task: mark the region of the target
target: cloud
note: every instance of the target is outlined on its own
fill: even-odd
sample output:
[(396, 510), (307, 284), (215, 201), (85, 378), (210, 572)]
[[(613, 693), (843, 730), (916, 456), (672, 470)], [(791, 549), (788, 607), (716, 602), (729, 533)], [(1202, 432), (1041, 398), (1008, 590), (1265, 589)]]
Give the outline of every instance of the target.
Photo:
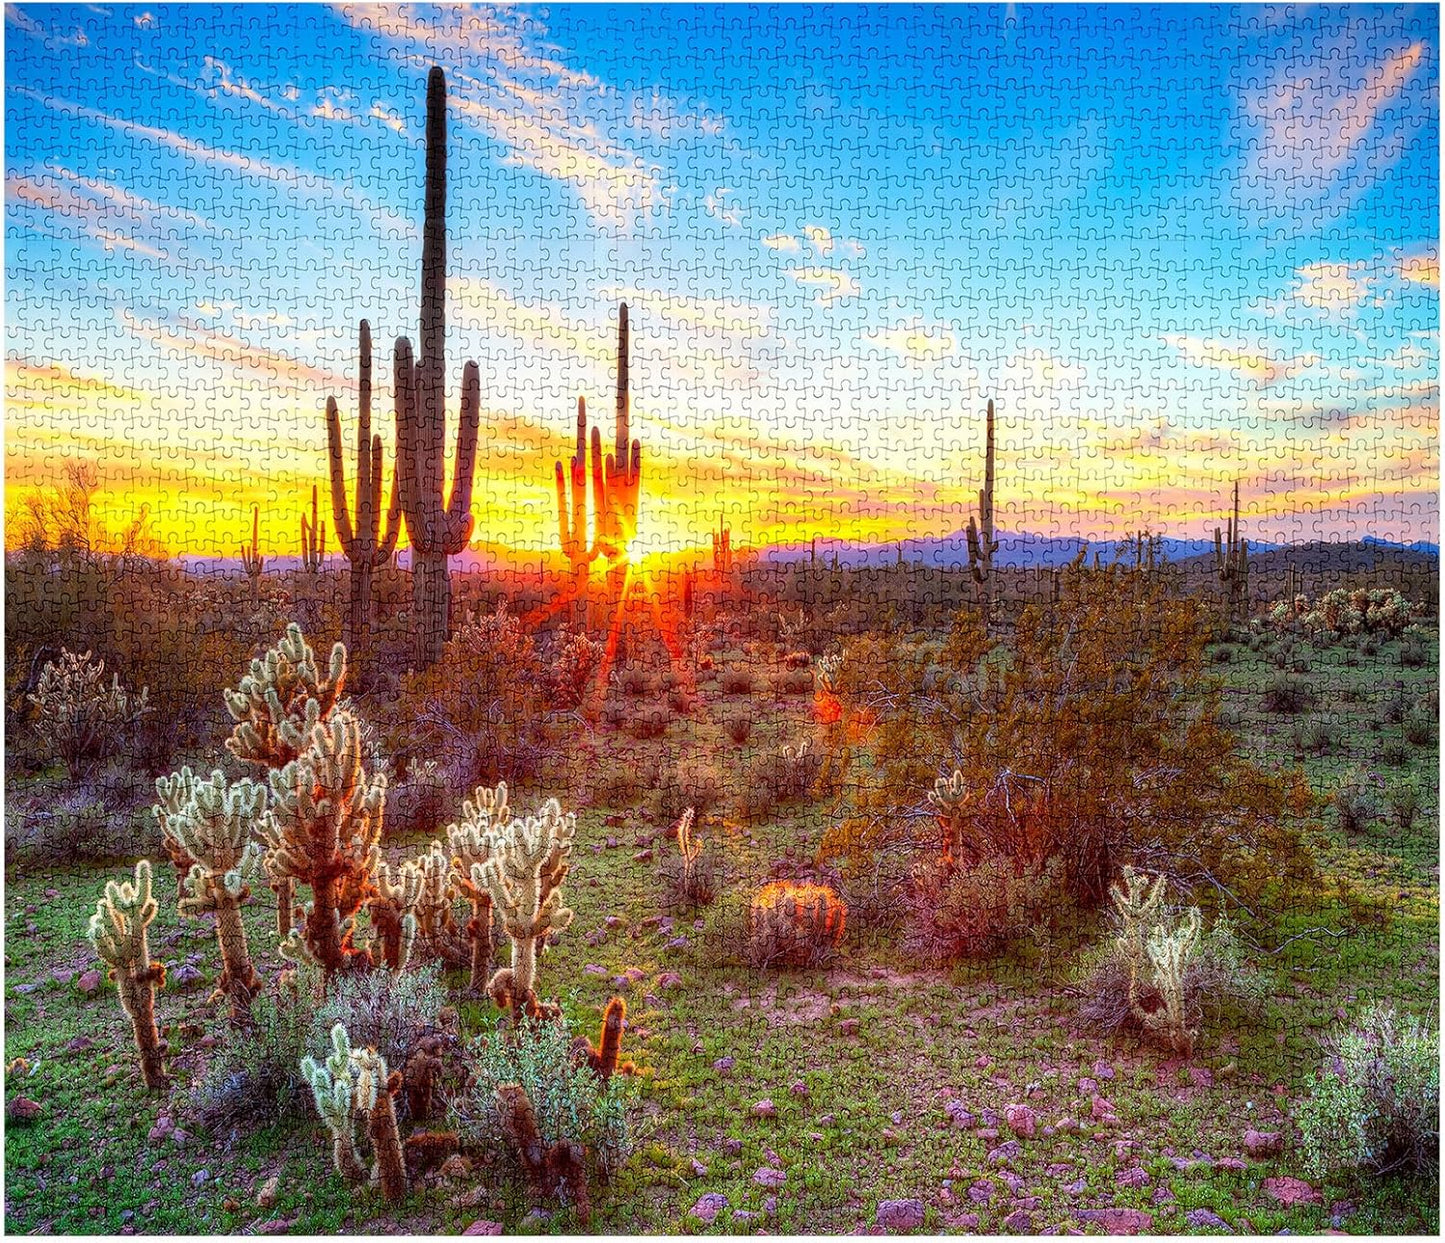
[(802, 267), (790, 267), (783, 270), (785, 274), (803, 288), (816, 290), (815, 302), (819, 305), (828, 305), (835, 301), (856, 296), (860, 291), (859, 283), (853, 276), (839, 269), (815, 266)]
[(803, 228), (803, 235), (806, 240), (819, 255), (826, 258), (832, 254), (834, 244), (831, 232), (824, 226), (808, 225)]
[(801, 251), (801, 242), (797, 237), (786, 234), (777, 234), (763, 237), (761, 241), (763, 246), (769, 249), (782, 252), (795, 253)]
[(378, 101), (373, 103), (368, 115), (399, 135), (405, 135), (407, 128), (404, 118), (397, 112)]
[(1431, 250), (1402, 255), (1398, 261), (1397, 268), (1399, 278), (1406, 282), (1422, 284), (1439, 289), (1439, 260), (1438, 253)]
[(338, 389), (349, 388), (352, 382), (349, 378), (309, 364), (281, 352), (250, 344), (239, 338), (184, 319), (154, 322), (141, 319), (123, 307), (118, 313), (121, 324), (134, 336), (175, 357), (200, 359), (251, 372), (266, 377), (279, 389), (289, 385), (308, 388)]
[(702, 202), (708, 214), (733, 227), (742, 227), (742, 209), (736, 205), (729, 205), (723, 201), (735, 193), (731, 188), (719, 187), (708, 194)]
[(882, 349), (909, 361), (937, 360), (951, 356), (958, 350), (958, 337), (948, 325), (928, 322), (918, 317), (892, 327), (867, 330), (863, 335)]
[(1196, 366), (1227, 372), (1262, 389), (1271, 387), (1283, 380), (1291, 378), (1319, 361), (1318, 355), (1310, 354), (1291, 357), (1274, 357), (1262, 348), (1186, 334), (1164, 334), (1161, 339), (1176, 350), (1184, 360)]
[(1362, 261), (1349, 263), (1316, 262), (1301, 266), (1296, 272), (1296, 282), (1290, 294), (1296, 304), (1334, 316), (1349, 314), (1363, 305), (1370, 296), (1372, 281), (1369, 265)]
[(153, 14), (148, 11), (133, 16), (134, 25), (138, 28), (143, 29), (148, 29), (154, 26), (155, 22), (155, 18)]

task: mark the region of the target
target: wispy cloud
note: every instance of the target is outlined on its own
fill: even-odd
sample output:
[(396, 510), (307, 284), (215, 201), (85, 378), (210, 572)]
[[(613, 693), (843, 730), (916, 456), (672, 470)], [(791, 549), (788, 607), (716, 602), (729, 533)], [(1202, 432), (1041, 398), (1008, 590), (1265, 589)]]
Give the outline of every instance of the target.
[(725, 201), (736, 193), (732, 188), (719, 187), (706, 195), (703, 201), (704, 208), (711, 216), (732, 227), (742, 227), (742, 209), (738, 204)]
[(278, 351), (255, 345), (235, 336), (183, 319), (156, 321), (141, 318), (123, 307), (118, 313), (119, 322), (132, 335), (175, 357), (200, 359), (265, 377), (280, 389), (295, 385), (333, 389), (350, 387), (350, 379)]
[(784, 268), (784, 273), (802, 288), (816, 292), (814, 300), (818, 305), (828, 305), (838, 300), (857, 296), (860, 291), (859, 282), (850, 274), (841, 269), (818, 266)]
[(891, 327), (881, 327), (865, 331), (864, 338), (884, 350), (910, 362), (937, 360), (953, 355), (958, 347), (958, 337), (949, 325), (930, 322), (919, 317)]
[(1432, 249), (1418, 251), (1400, 256), (1397, 263), (1398, 276), (1406, 282), (1426, 285), (1438, 289), (1440, 268), (1438, 252)]
[(801, 251), (801, 242), (797, 237), (787, 234), (775, 234), (761, 238), (761, 244), (768, 249), (788, 253), (796, 253)]
[(48, 226), (44, 231), (56, 236), (89, 238), (109, 249), (119, 249), (157, 259), (169, 257), (162, 241), (175, 238), (178, 233), (210, 230), (209, 222), (197, 214), (151, 201), (107, 180), (83, 175), (54, 165), (34, 175), (14, 173), (6, 177), (5, 192), (7, 203), (42, 214)]
[(1371, 297), (1372, 278), (1370, 266), (1361, 260), (1347, 263), (1316, 262), (1304, 265), (1297, 270), (1291, 297), (1298, 305), (1334, 316), (1343, 316), (1355, 311)]
[(1161, 339), (1176, 350), (1184, 360), (1196, 366), (1226, 372), (1261, 389), (1268, 388), (1301, 372), (1320, 360), (1314, 353), (1295, 356), (1274, 355), (1262, 347), (1186, 334), (1164, 334)]

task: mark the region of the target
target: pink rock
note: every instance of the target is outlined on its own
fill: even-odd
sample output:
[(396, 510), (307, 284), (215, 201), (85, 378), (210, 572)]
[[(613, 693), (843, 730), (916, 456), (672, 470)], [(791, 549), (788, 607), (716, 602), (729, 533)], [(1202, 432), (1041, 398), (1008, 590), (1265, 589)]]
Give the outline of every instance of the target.
[(980, 1054), (975, 1061), (976, 1068), (982, 1069), (987, 1068), (990, 1064), (990, 1060), (986, 1055)]
[(1150, 1184), (1151, 1178), (1147, 1171), (1141, 1167), (1137, 1166), (1120, 1172), (1116, 1178), (1116, 1184), (1122, 1188), (1140, 1188)]
[(715, 1059), (713, 1064), (713, 1068), (718, 1074), (725, 1075), (729, 1074), (735, 1066), (735, 1059), (730, 1056)]
[(1005, 1118), (1008, 1125), (1014, 1134), (1022, 1138), (1032, 1138), (1036, 1135), (1037, 1119), (1035, 1113), (1029, 1106), (1020, 1104), (1011, 1104), (1005, 1107)]
[(81, 974), (76, 981), (78, 987), (85, 996), (92, 996), (100, 989), (103, 979), (99, 970), (91, 969)]
[(750, 1112), (755, 1118), (770, 1119), (777, 1117), (777, 1110), (770, 1098), (764, 1098), (753, 1105)]
[(719, 1193), (714, 1192), (705, 1194), (698, 1199), (690, 1210), (690, 1215), (705, 1224), (711, 1225), (721, 1211), (727, 1207), (727, 1200), (725, 1196)]
[(1283, 1206), (1288, 1207), (1299, 1205), (1316, 1205), (1322, 1203), (1322, 1196), (1310, 1184), (1301, 1179), (1290, 1177), (1266, 1178), (1263, 1183), (1263, 1190)]
[(769, 1189), (779, 1189), (786, 1183), (786, 1172), (768, 1166), (755, 1170), (752, 1181), (759, 1186)]
[(1200, 1088), (1209, 1088), (1214, 1086), (1214, 1076), (1211, 1069), (1203, 1067), (1190, 1067), (1188, 1072), (1192, 1086)]
[(795, 1096), (805, 1098), (809, 1096), (810, 1092), (807, 1083), (801, 1080), (793, 1081), (789, 1091)]
[(1102, 1096), (1094, 1095), (1091, 1101), (1091, 1118), (1098, 1121), (1117, 1121), (1115, 1108), (1111, 1102)]
[(857, 1019), (845, 1019), (840, 1024), (840, 1032), (846, 1036), (852, 1036), (858, 1033), (860, 1026), (860, 1021)]
[(1078, 1081), (1078, 1087), (1081, 1093), (1091, 1096), (1097, 1093), (1098, 1089), (1098, 1084), (1093, 1078), (1087, 1077), (1081, 1077)]
[(1153, 1219), (1151, 1214), (1135, 1209), (1111, 1207), (1106, 1209), (1093, 1210), (1077, 1209), (1074, 1214), (1081, 1222), (1098, 1224), (1103, 1227), (1105, 1233), (1111, 1235), (1135, 1235), (1141, 1233), (1152, 1232)]
[(1263, 1132), (1251, 1129), (1246, 1131), (1244, 1138), (1244, 1148), (1249, 1157), (1257, 1159), (1278, 1155), (1283, 1150), (1283, 1138), (1281, 1132)]
[(664, 972), (659, 976), (658, 987), (660, 991), (666, 991), (678, 989), (683, 986), (682, 977), (677, 972)]
[(919, 1199), (883, 1200), (877, 1206), (875, 1221), (877, 1227), (886, 1231), (906, 1231), (918, 1229), (923, 1226), (925, 1219), (925, 1208)]
[(599, 964), (586, 964), (583, 969), (584, 973), (600, 976), (604, 976), (608, 975), (607, 969), (603, 966)]
[(501, 1223), (485, 1220), (479, 1220), (472, 1223), (462, 1231), (464, 1236), (501, 1236), (504, 1232), (504, 1228)]

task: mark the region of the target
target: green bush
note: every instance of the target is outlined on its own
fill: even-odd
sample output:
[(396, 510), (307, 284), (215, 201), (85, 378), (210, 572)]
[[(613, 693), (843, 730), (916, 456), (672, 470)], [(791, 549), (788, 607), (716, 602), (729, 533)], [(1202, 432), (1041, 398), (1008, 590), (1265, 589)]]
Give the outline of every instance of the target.
[(1437, 722), (1433, 715), (1428, 715), (1418, 709), (1413, 709), (1405, 715), (1403, 722), (1403, 730), (1406, 741), (1417, 746), (1425, 746), (1436, 740)]
[(1294, 731), (1296, 749), (1309, 754), (1320, 755), (1326, 754), (1334, 748), (1336, 741), (1335, 732), (1329, 723), (1322, 718), (1313, 717), (1296, 723)]
[(1395, 824), (1401, 832), (1408, 832), (1413, 826), (1421, 808), (1421, 790), (1419, 780), (1413, 777), (1409, 777), (1392, 784), (1386, 791), (1386, 801)]
[(1267, 711), (1283, 714), (1296, 713), (1308, 708), (1315, 700), (1305, 679), (1282, 670), (1273, 676), (1264, 693), (1263, 703)]
[(1332, 801), (1341, 831), (1347, 834), (1364, 833), (1371, 828), (1378, 814), (1376, 795), (1377, 782), (1357, 769), (1346, 774), (1332, 796)]
[(1380, 763), (1392, 767), (1398, 767), (1408, 763), (1411, 754), (1409, 746), (1405, 741), (1398, 739), (1389, 739), (1382, 743), (1380, 751)]
[(1049, 924), (1055, 912), (1067, 908), (1062, 865), (1055, 859), (1035, 870), (1021, 869), (1003, 855), (990, 853), (972, 866), (957, 868), (940, 864), (919, 864), (906, 894), (904, 946), (909, 957), (932, 964), (991, 955), (1035, 928)]
[(1439, 1162), (1439, 1035), (1412, 1018), (1401, 1019), (1388, 1007), (1377, 1006), (1369, 1008), (1354, 1026), (1328, 1043), (1325, 1058), (1309, 1095), (1301, 1103), (1296, 1115), (1307, 1169), (1314, 1177), (1339, 1172), (1379, 1175), (1399, 1171), (1433, 1177)]

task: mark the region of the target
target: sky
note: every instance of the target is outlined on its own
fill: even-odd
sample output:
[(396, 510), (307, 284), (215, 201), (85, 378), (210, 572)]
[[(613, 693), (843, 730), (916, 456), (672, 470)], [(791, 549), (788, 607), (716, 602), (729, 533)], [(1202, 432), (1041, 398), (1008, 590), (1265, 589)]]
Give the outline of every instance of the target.
[(983, 479), (985, 401), (998, 409), (997, 527), (1110, 540), (1145, 526), (1181, 538), (1214, 530), (1238, 480), (1246, 534), (1257, 539), (1439, 539), (1439, 16), (1430, 6), (512, 7), (14, 5), (5, 7), (6, 511), (76, 458), (98, 464), (105, 520), (119, 529), (145, 504), (155, 532), (173, 552), (234, 556), (258, 503), (263, 551), (294, 554), (313, 483), (326, 501), (324, 405), (336, 396), (348, 434), (356, 411), (357, 323), (369, 318), (376, 338), (376, 405), (391, 461), (391, 342), (418, 329), (425, 76), (432, 63), (447, 70), (450, 104), (448, 397), (453, 429), (464, 360), (480, 365), (484, 418), (475, 489), (476, 540), (541, 550), (557, 544), (553, 461), (570, 453), (579, 395), (610, 436), (617, 302), (631, 309), (633, 428), (644, 452), (639, 541), (649, 551), (701, 546), (724, 513), (737, 546), (950, 535), (966, 525)]

